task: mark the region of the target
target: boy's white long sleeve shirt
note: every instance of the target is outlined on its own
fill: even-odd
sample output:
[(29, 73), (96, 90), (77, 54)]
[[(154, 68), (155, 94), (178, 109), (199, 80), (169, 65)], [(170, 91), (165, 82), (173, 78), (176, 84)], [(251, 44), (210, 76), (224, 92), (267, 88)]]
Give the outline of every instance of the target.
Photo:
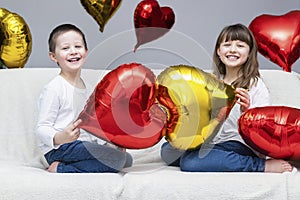
[[(80, 113), (84, 108), (85, 104), (91, 93), (90, 87), (86, 84), (86, 89), (80, 89), (75, 87), (65, 80), (62, 76), (58, 75), (53, 79), (45, 86), (41, 92), (38, 103), (39, 112), (38, 117), (36, 132), (40, 140), (40, 148), (44, 154), (50, 151), (50, 150), (59, 148), (60, 145), (54, 145), (53, 140), (56, 133), (63, 130), (65, 128), (70, 124), (75, 121)], [(83, 130), (81, 132), (79, 140), (93, 141), (102, 144), (105, 142), (95, 137)]]

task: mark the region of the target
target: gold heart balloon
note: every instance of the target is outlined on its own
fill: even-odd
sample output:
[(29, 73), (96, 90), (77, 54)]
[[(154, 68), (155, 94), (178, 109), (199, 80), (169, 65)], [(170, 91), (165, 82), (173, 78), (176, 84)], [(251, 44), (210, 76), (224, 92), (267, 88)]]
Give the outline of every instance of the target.
[(81, 3), (85, 9), (96, 21), (100, 27), (100, 31), (103, 32), (104, 30), (104, 28), (107, 22), (113, 15), (119, 7), (121, 3), (121, 0), (81, 0)]
[(4, 8), (0, 8), (0, 23), (1, 21), (0, 28), (0, 58), (2, 63), (8, 68), (23, 68), (25, 65), (31, 53), (32, 49), (32, 37), (28, 26), (23, 18), (17, 14), (11, 12)]
[(215, 135), (227, 116), (235, 102), (235, 93), (233, 88), (221, 81), (211, 74), (203, 71), (195, 67), (183, 65), (169, 67), (158, 75), (159, 91), (158, 100), (161, 105), (166, 111), (168, 116), (167, 123), (164, 135), (167, 141), (175, 148), (185, 150), (198, 148), (201, 144)]

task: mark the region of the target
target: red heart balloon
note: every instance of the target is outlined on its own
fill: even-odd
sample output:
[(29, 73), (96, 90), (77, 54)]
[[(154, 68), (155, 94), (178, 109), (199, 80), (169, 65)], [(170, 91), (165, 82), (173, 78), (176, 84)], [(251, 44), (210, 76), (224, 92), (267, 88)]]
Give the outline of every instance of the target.
[(299, 58), (300, 54), (300, 10), (295, 10), (281, 16), (266, 15), (266, 14), (257, 17), (250, 23), (249, 28), (253, 33), (258, 45), (258, 50), (261, 54), (275, 63), (282, 67), (284, 71), (291, 72), (292, 64)]
[(259, 107), (250, 109), (241, 116), (239, 120), (239, 130), (242, 137), (247, 144), (253, 148), (266, 155), (275, 158), (279, 159), (300, 160), (300, 110), (296, 108), (281, 106), (268, 106), (266, 107)]
[(175, 21), (175, 15), (172, 9), (168, 7), (160, 7), (156, 0), (142, 0), (137, 6), (134, 13), (134, 21), (135, 31), (137, 39), (137, 43), (135, 46), (134, 51), (136, 51), (139, 46), (143, 44), (154, 40), (162, 36), (168, 32), (172, 27)]
[(158, 90), (158, 85), (155, 76), (151, 70), (140, 64), (133, 63), (122, 65), (108, 73), (97, 85), (93, 93), (88, 100), (84, 109), (80, 114), (78, 118), (83, 120), (79, 127), (90, 132), (97, 137), (111, 142), (122, 147), (132, 149), (138, 149), (150, 147), (159, 142), (162, 137), (162, 132), (166, 118), (166, 114), (155, 103)]

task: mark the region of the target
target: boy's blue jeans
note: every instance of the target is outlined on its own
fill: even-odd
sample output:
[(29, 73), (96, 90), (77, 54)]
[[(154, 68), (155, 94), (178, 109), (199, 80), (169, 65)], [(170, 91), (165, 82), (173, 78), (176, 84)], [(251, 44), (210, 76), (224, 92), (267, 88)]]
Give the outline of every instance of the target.
[(194, 150), (182, 151), (174, 148), (167, 142), (162, 145), (161, 152), (161, 157), (168, 165), (173, 166), (180, 166), (182, 171), (199, 172), (264, 172), (265, 166), (265, 159), (257, 157), (252, 150), (243, 144), (237, 141), (229, 141), (222, 143), (213, 145), (211, 144), (204, 144), (198, 149)]
[(122, 152), (120, 150), (112, 148), (107, 146), (89, 142), (76, 140), (78, 141), (61, 145), (58, 149), (54, 149), (45, 154), (46, 161), (50, 164), (56, 161), (60, 162), (57, 167), (57, 173), (72, 173), (107, 172), (119, 172), (122, 168), (132, 166), (132, 158), (130, 154)]

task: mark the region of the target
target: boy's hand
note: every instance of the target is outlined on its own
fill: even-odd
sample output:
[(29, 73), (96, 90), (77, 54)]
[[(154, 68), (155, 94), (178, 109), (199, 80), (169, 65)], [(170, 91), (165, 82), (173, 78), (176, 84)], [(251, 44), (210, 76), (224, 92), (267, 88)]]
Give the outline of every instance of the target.
[(55, 134), (54, 139), (54, 144), (56, 145), (68, 143), (76, 141), (79, 138), (80, 134), (80, 129), (78, 128), (79, 124), (83, 121), (80, 119), (79, 119), (72, 123), (68, 126), (62, 131)]

